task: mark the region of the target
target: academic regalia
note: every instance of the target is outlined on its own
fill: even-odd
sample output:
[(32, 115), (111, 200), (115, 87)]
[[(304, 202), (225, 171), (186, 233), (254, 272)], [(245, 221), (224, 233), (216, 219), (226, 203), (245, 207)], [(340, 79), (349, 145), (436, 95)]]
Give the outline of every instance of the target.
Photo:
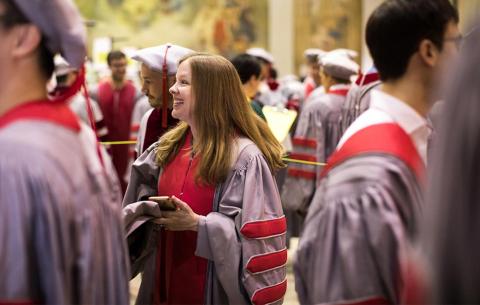
[(142, 118), (139, 128), (138, 133), (137, 143), (135, 148), (135, 152), (137, 156), (142, 154), (145, 150), (158, 140), (163, 134), (178, 124), (179, 120), (172, 117), (171, 113), (171, 109), (167, 109), (167, 128), (162, 128), (162, 113), (163, 109), (159, 108), (155, 108), (149, 110)]
[[(90, 99), (97, 137), (101, 141), (107, 141), (108, 137), (108, 127), (107, 127), (101, 110), (98, 104), (94, 99)], [(72, 99), (69, 104), (71, 109), (85, 124), (89, 125), (90, 123), (88, 116), (87, 107), (87, 102), (85, 98), (82, 93), (77, 93)]]
[(253, 47), (246, 50), (246, 54), (256, 57), (267, 63), (271, 65), (273, 65), (275, 60), (274, 59), (273, 55), (264, 49), (262, 48), (257, 47)]
[(304, 94), (305, 98), (308, 98), (313, 91), (318, 87), (317, 85), (311, 76), (307, 76), (304, 81), (303, 84), (305, 88)]
[[(137, 144), (135, 148), (135, 157), (140, 155), (150, 146), (155, 142), (167, 131), (176, 126), (179, 121), (171, 116), (172, 109), (168, 107), (168, 98), (170, 94), (168, 91), (168, 85), (167, 76), (163, 80), (162, 99), (162, 104), (159, 108), (154, 109), (143, 115), (139, 127)], [(141, 49), (137, 51), (133, 54), (132, 59), (137, 61), (154, 71), (161, 73), (163, 75), (174, 76), (177, 71), (179, 60), (185, 56), (194, 52), (193, 50), (169, 43), (167, 44)]]
[(379, 76), (375, 69), (368, 72), (368, 73), (359, 75), (356, 81), (352, 86), (348, 94), (342, 110), (341, 122), (342, 128), (342, 134), (352, 124), (355, 119), (359, 116), (366, 110), (367, 110), (370, 104), (370, 94), (371, 90), (379, 87), (381, 83)]
[(303, 234), (300, 240), (294, 267), (297, 293), (301, 304), (399, 304), (402, 285), (400, 266), (401, 255), (407, 244), (416, 234), (422, 198), (423, 163), (409, 135), (396, 123), (386, 123), (369, 126), (350, 137), (340, 149), (333, 154), (324, 172), (320, 187), (317, 189), (306, 219)]
[[(90, 128), (80, 122), (67, 105), (67, 100), (82, 83), (86, 50), (86, 31), (80, 14), (72, 1), (58, 0), (40, 1), (12, 0), (16, 7), (39, 32), (43, 41), (51, 54), (60, 53), (73, 67), (82, 73), (66, 94), (52, 101), (38, 92), (37, 101), (22, 101), (0, 115), (0, 271), (0, 304), (128, 304), (128, 259), (120, 207), (121, 197), (118, 181), (112, 174), (114, 170), (105, 153), (98, 144), (95, 135)], [(43, 85), (30, 84), (19, 90), (42, 90)], [(27, 60), (36, 73), (42, 70), (26, 57), (21, 57), (20, 62)], [(35, 81), (46, 81), (42, 76)]]
[[(105, 122), (109, 131), (108, 141), (126, 141), (130, 139), (130, 133), (132, 114), (134, 106), (139, 96), (139, 92), (131, 81), (126, 81), (124, 86), (119, 89), (114, 89), (110, 81), (104, 81), (99, 84), (95, 97), (98, 102), (103, 113)], [(124, 178), (127, 169), (129, 157), (129, 145), (112, 145), (110, 150), (115, 168), (123, 190), (125, 190), (127, 183)]]
[[(286, 226), (278, 192), (273, 176), (264, 158), (258, 148), (247, 138), (240, 138), (235, 143), (236, 160), (229, 175), (224, 183), (216, 186), (210, 212), (200, 221), (197, 234), (195, 256), (208, 260), (206, 275), (204, 304), (281, 304), (286, 290), (286, 273), (287, 251), (285, 247), (285, 236)], [(139, 201), (158, 194), (157, 186), (162, 174), (155, 162), (156, 143), (141, 155), (134, 163), (129, 186), (124, 201), (124, 212), (129, 244), (133, 247), (130, 252), (133, 272), (132, 276), (141, 271), (143, 272), (142, 282), (137, 301), (138, 304), (151, 304), (154, 293), (151, 289), (156, 289), (154, 267), (158, 249), (157, 245), (161, 242), (158, 225), (147, 221), (155, 217), (161, 217), (161, 211), (150, 201)]]
[(320, 85), (321, 86), (316, 87), (305, 100), (303, 104), (302, 105), (301, 110), (311, 101), (317, 100), (319, 96), (325, 94), (325, 89), (324, 87)]
[(0, 116), (0, 236), (2, 247), (0, 253), (0, 304), (128, 304), (128, 278), (129, 272), (121, 212), (121, 199), (120, 188), (113, 172), (113, 167), (108, 161), (106, 153), (102, 151), (104, 166), (99, 159), (95, 135), (87, 125), (80, 124), (77, 118), (66, 105), (47, 101), (25, 103)]
[[(293, 149), (290, 158), (299, 160), (325, 163), (329, 156), (334, 151), (341, 136), (340, 131), (339, 119), (344, 101), (350, 85), (334, 85), (327, 94), (319, 95), (316, 100), (311, 100), (305, 106), (300, 115), (293, 140)], [(305, 214), (319, 181), (319, 174), (321, 170), (318, 166), (295, 163), (289, 163), (286, 180), (282, 189), (282, 202), (287, 209), (293, 210)]]
[[(72, 111), (87, 125), (91, 126), (87, 108), (87, 100), (82, 92), (77, 92), (73, 97), (69, 98), (69, 105)], [(108, 129), (105, 123), (102, 112), (97, 102), (92, 98), (90, 98), (91, 103), (90, 104), (93, 116), (97, 138), (101, 141), (107, 141), (108, 137)], [(54, 58), (55, 69), (54, 74), (57, 78), (62, 77), (67, 77), (71, 73), (77, 73), (77, 77), (80, 72), (69, 64), (61, 55), (56, 55)], [(50, 94), (53, 98), (61, 96), (69, 90), (69, 87), (64, 84), (57, 84), (57, 87)]]
[(401, 255), (416, 235), (422, 202), (428, 128), (426, 120), (405, 103), (386, 93), (376, 90), (372, 94), (370, 107), (349, 127), (342, 137), (335, 152), (328, 161), (327, 169), (322, 173), (321, 183), (315, 194), (306, 219), (304, 233), (301, 237), (295, 265), (296, 289), (302, 304), (323, 303), (358, 303), (399, 304), (402, 279), (400, 271)]
[(131, 140), (137, 140), (139, 128), (140, 128), (141, 121), (143, 117), (148, 111), (152, 110), (152, 108), (148, 100), (148, 96), (143, 96), (145, 97), (140, 98), (135, 105), (132, 113), (131, 130)]

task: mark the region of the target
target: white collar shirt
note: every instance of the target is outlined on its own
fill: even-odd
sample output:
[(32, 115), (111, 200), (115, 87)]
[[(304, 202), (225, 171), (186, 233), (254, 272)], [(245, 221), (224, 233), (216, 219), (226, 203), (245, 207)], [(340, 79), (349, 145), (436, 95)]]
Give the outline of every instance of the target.
[(427, 122), (428, 121), (406, 103), (378, 89), (371, 92), (371, 100), (369, 109), (359, 116), (346, 131), (340, 140), (337, 149), (338, 149), (355, 133), (362, 129), (372, 125), (384, 123), (397, 123), (411, 138), (425, 165), (427, 158), (427, 148), (428, 140), (431, 130)]

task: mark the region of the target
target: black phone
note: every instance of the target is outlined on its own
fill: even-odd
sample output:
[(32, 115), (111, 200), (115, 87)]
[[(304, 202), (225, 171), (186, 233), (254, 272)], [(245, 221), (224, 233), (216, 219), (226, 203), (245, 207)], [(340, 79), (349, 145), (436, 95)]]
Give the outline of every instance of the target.
[(177, 208), (172, 198), (168, 196), (152, 196), (147, 199), (149, 200), (157, 202), (159, 204), (160, 210), (165, 211), (175, 211)]

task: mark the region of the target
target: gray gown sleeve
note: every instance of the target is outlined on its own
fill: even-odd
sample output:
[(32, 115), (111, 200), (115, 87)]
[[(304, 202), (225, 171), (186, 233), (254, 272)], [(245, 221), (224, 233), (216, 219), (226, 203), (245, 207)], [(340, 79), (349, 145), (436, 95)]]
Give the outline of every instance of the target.
[[(298, 212), (304, 215), (314, 193), (316, 180), (317, 166), (297, 163), (289, 163), (288, 166), (284, 186), (282, 187), (281, 200), (286, 209)], [(299, 119), (293, 142), (293, 146), (291, 158), (309, 161), (318, 161), (317, 150), (318, 141), (316, 131), (317, 123), (321, 124), (321, 122), (315, 122), (315, 117), (311, 105), (307, 105), (303, 110)], [(316, 101), (310, 101), (312, 104)]]
[[(304, 233), (300, 240), (294, 266), (296, 288), (301, 304), (353, 304), (366, 301), (395, 304), (399, 302), (399, 290), (402, 284), (400, 274), (400, 258), (410, 237), (412, 223), (415, 218), (410, 207), (419, 203), (418, 191), (412, 182), (402, 181), (401, 169), (396, 173), (376, 170), (372, 165), (357, 168), (352, 171), (343, 171), (344, 178), (351, 177), (354, 183), (345, 183), (329, 176), (324, 180), (315, 195), (306, 220)], [(355, 181), (355, 171), (364, 173), (369, 170), (371, 177), (377, 176), (376, 180), (362, 179)]]
[(155, 256), (155, 252), (158, 239), (160, 226), (148, 221), (161, 216), (161, 212), (157, 203), (146, 200), (151, 196), (156, 196), (158, 192), (158, 178), (160, 171), (155, 161), (156, 149), (157, 143), (153, 143), (133, 164), (132, 167), (130, 180), (123, 202), (123, 214), (131, 267), (131, 278), (135, 277), (138, 273), (143, 271), (145, 265), (149, 265), (149, 261)]
[(253, 302), (257, 304), (277, 303), (282, 301), (286, 288), (286, 262), (285, 233), (286, 227), (278, 192), (274, 179), (263, 157), (254, 145), (248, 145), (241, 154), (236, 164), (233, 174), (223, 186), (223, 191), (219, 199), (218, 212), (211, 212), (200, 222), (198, 231), (196, 255), (209, 259), (214, 263), (216, 275), (223, 289), (228, 297), (229, 304), (249, 304)]
[(157, 195), (158, 185), (158, 179), (160, 170), (155, 161), (157, 143), (154, 143), (133, 162), (130, 179), (123, 201), (123, 205), (124, 207), (129, 204), (146, 199), (150, 196), (154, 196)]

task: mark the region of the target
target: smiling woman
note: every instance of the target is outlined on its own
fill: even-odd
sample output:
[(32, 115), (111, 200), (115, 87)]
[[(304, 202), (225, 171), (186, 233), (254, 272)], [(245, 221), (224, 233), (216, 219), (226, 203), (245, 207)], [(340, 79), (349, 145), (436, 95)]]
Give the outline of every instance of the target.
[[(159, 302), (170, 304), (254, 304), (280, 303), (286, 291), (286, 271), (287, 251), (285, 247), (285, 235), (286, 225), (273, 172), (284, 165), (281, 160), (282, 148), (273, 136), (268, 127), (253, 111), (245, 98), (237, 72), (231, 63), (223, 57), (206, 54), (191, 54), (180, 60), (176, 82), (170, 89), (174, 102), (173, 116), (182, 121), (179, 125), (167, 133), (153, 146), (148, 149), (133, 165), (131, 181), (124, 200), (127, 228), (134, 274), (143, 270), (143, 278), (137, 302), (144, 304)], [(147, 200), (149, 196), (170, 196), (178, 208), (174, 212), (163, 211), (153, 202)], [(138, 226), (139, 214), (143, 220), (146, 216), (155, 221)], [(185, 287), (189, 287), (189, 293), (185, 294)]]
[(172, 116), (187, 123), (193, 130), (195, 129), (192, 118), (192, 113), (194, 101), (192, 94), (192, 90), (191, 83), (192, 81), (191, 68), (188, 62), (183, 61), (178, 68), (176, 80), (175, 84), (170, 88), (170, 92), (174, 98)]

